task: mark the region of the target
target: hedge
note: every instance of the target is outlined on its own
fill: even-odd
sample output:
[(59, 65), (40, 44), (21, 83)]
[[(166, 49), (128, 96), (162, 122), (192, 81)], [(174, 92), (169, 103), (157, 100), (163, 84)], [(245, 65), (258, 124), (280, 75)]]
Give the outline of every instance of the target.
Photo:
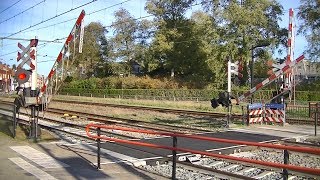
[[(225, 90), (212, 90), (190, 89), (101, 89), (79, 88), (62, 88), (58, 93), (62, 95), (67, 95), (103, 97), (133, 98), (140, 99), (155, 99), (178, 100), (193, 100), (206, 101), (211, 99), (214, 97), (218, 97), (219, 92), (223, 92)], [(320, 92), (316, 91), (296, 91), (295, 98), (299, 101), (320, 101)], [(259, 91), (254, 94), (255, 99), (259, 99), (261, 101), (269, 101), (272, 97), (272, 90), (262, 90), (264, 91)], [(238, 97), (246, 91), (240, 90), (233, 92), (234, 96)]]

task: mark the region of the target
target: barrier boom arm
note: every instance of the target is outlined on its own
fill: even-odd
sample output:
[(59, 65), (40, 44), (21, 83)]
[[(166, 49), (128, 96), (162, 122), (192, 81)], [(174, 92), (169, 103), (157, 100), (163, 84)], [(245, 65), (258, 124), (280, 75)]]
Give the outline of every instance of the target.
[[(64, 72), (65, 74), (69, 64), (67, 64), (67, 67), (64, 67), (63, 59), (68, 51), (69, 44), (76, 39), (78, 34), (83, 35), (83, 21), (85, 15), (85, 11), (83, 9), (82, 11), (77, 19), (77, 20), (67, 38), (60, 52), (59, 53), (57, 58), (53, 65), (53, 66), (44, 82), (44, 83), (41, 89), (38, 97), (40, 98), (42, 97), (44, 93), (49, 93), (49, 96), (45, 103), (49, 103), (51, 97), (54, 93), (47, 91), (52, 91), (52, 89), (48, 90), (48, 88), (53, 85), (52, 81), (54, 80), (53, 76), (55, 75), (60, 78), (62, 79)], [(55, 93), (59, 88), (61, 86), (56, 85), (55, 89), (54, 87)], [(80, 42), (81, 40), (82, 36), (81, 38), (80, 36)], [(61, 73), (59, 74), (57, 76), (57, 73)], [(69, 63), (72, 64), (72, 62)], [(55, 83), (58, 84), (58, 82)]]
[(293, 67), (304, 59), (304, 55), (299, 56), (296, 60), (291, 62), (291, 63), (286, 65), (281, 69), (263, 81), (258, 84), (254, 87), (242, 95), (237, 99), (237, 103), (238, 103), (244, 99), (251, 95), (260, 89), (264, 87), (274, 81), (281, 75), (287, 72)]

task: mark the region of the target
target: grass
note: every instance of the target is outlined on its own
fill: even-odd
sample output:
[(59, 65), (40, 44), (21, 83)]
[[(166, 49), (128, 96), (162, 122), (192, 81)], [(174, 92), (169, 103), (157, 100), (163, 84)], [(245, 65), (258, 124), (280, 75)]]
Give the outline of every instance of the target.
[[(12, 120), (4, 117), (1, 117), (0, 120), (0, 135), (2, 136), (6, 136), (13, 137), (13, 134), (14, 130)], [(28, 140), (29, 136), (30, 128), (29, 126), (19, 124), (16, 129), (16, 135), (14, 139), (18, 141), (24, 141)], [(41, 136), (38, 140), (38, 142), (41, 142), (54, 141), (59, 139), (57, 138), (50, 133), (49, 131), (42, 129), (41, 130)]]
[[(148, 100), (130, 99), (108, 98), (85, 97), (81, 96), (68, 96), (58, 95), (53, 99), (62, 100), (71, 100), (78, 101), (95, 102), (100, 103), (121, 104), (130, 105), (147, 106), (163, 108), (178, 109), (192, 110), (199, 111), (205, 111), (212, 112), (225, 113), (227, 112), (227, 108), (220, 106), (215, 109), (211, 108), (211, 103), (208, 101), (178, 101), (156, 100)], [(232, 113), (234, 113), (241, 114), (242, 112), (241, 106), (235, 105), (232, 108)]]

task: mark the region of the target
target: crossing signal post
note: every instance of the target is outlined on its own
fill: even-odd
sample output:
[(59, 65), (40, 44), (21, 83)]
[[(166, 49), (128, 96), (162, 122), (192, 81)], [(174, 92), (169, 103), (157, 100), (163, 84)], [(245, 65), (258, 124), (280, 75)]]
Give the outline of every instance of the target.
[(228, 114), (227, 127), (229, 127), (229, 125), (231, 117), (231, 78), (232, 74), (234, 74), (241, 78), (244, 76), (241, 74), (242, 69), (243, 69), (242, 65), (240, 61), (236, 61), (235, 63), (232, 63), (230, 59), (228, 60), (227, 69), (227, 77), (228, 85), (227, 92), (223, 92), (219, 93), (219, 95), (218, 99), (213, 98), (211, 101), (211, 105), (213, 108), (217, 108), (219, 105), (220, 104), (223, 106), (228, 108)]
[[(36, 106), (38, 106), (37, 99), (37, 93), (38, 95), (37, 86), (37, 65), (36, 56), (37, 50), (36, 48), (38, 43), (38, 39), (31, 39), (30, 44), (26, 47), (25, 48), (22, 44), (18, 43), (18, 47), (22, 50), (22, 53), (18, 52), (17, 59), (17, 61), (21, 61), (19, 65), (17, 66), (17, 70), (15, 74), (15, 78), (19, 85), (19, 87), (23, 89), (23, 93), (20, 98), (23, 102), (22, 106), (29, 107), (31, 108), (31, 128), (29, 136), (30, 138), (34, 138), (34, 141), (37, 141), (38, 133), (39, 130), (38, 125), (38, 120), (36, 117)], [(26, 64), (32, 69), (27, 70), (22, 67)]]

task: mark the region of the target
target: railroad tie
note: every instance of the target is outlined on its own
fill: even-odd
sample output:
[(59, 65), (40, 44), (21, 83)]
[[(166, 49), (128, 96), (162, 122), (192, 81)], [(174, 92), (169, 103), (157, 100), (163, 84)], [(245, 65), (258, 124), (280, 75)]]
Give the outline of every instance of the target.
[(201, 162), (200, 161), (200, 157), (202, 156), (196, 155), (192, 155), (185, 157), (188, 159), (186, 160), (193, 164), (200, 164)]
[(236, 168), (240, 166), (241, 165), (235, 164), (231, 164), (227, 166), (220, 169), (222, 171), (229, 171)]
[(222, 161), (216, 161), (212, 163), (211, 162), (208, 166), (207, 164), (206, 167), (215, 168), (213, 167), (219, 166), (224, 164), (224, 162)]
[(256, 170), (256, 168), (251, 167), (247, 167), (237, 172), (237, 174), (241, 174), (242, 175), (246, 173), (248, 173), (252, 171)]
[(258, 179), (261, 179), (274, 173), (276, 172), (270, 171), (264, 171), (264, 172), (257, 175), (252, 178)]

